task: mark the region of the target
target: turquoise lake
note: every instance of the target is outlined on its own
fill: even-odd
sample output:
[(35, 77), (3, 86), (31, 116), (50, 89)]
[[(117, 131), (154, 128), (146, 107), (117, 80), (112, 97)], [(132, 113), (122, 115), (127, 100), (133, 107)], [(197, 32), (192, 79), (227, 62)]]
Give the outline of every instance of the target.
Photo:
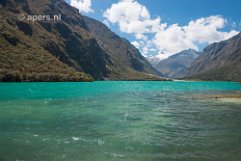
[(240, 83), (228, 82), (145, 82), (105, 81), (89, 83), (0, 83), (0, 161), (241, 161), (241, 104), (237, 101), (223, 102), (209, 96), (215, 95), (241, 93), (241, 87)]

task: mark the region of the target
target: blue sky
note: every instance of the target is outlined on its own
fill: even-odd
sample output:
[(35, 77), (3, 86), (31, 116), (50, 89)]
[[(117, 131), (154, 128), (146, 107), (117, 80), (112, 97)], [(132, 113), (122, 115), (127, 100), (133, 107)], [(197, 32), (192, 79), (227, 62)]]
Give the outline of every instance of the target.
[[(171, 23), (178, 23), (184, 25), (192, 19), (196, 19), (202, 17), (206, 17), (212, 15), (221, 15), (230, 20), (236, 22), (241, 22), (241, 0), (185, 0), (139, 0), (137, 1), (146, 6), (150, 12), (152, 16), (159, 16), (165, 21)], [(108, 8), (114, 3), (118, 2), (118, 0), (92, 0), (92, 7), (95, 12), (93, 13), (82, 13), (95, 18), (101, 21), (103, 21), (102, 11), (104, 11)]]
[[(198, 50), (202, 50), (204, 46), (214, 42), (220, 41), (231, 37), (238, 33), (241, 28), (241, 0), (179, 0), (70, 0), (69, 3), (73, 6), (80, 9), (81, 14), (87, 15), (107, 24), (109, 28), (122, 37), (126, 38), (134, 44), (138, 48), (139, 48), (143, 55), (148, 56), (158, 55), (161, 59), (174, 54), (182, 49), (191, 48)], [(139, 28), (141, 32), (136, 32)], [(145, 25), (146, 23), (150, 23), (150, 25)], [(160, 29), (156, 29), (160, 25)]]

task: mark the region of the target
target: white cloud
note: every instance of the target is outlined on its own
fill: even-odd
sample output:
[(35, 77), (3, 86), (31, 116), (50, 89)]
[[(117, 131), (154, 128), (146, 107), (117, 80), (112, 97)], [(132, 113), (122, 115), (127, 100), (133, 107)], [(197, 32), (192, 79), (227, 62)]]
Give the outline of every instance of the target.
[(151, 18), (150, 14), (146, 7), (139, 3), (135, 0), (120, 0), (119, 2), (114, 4), (108, 9), (103, 14), (107, 21), (113, 24), (117, 24), (121, 32), (133, 35), (136, 39), (133, 43), (141, 51), (144, 56), (151, 56), (156, 55), (161, 58), (165, 58), (183, 50), (190, 48), (198, 50), (199, 44), (208, 44), (224, 40), (230, 38), (238, 33), (237, 31), (233, 30), (229, 32), (224, 32), (220, 30), (226, 26), (227, 22), (223, 17), (218, 15), (200, 18), (195, 20), (190, 21), (187, 25), (181, 26), (177, 24), (168, 25), (162, 22), (160, 17), (155, 18)]
[(186, 38), (192, 40), (192, 41), (196, 41), (200, 43), (206, 43), (204, 42), (211, 43), (212, 43), (216, 41), (220, 41), (232, 37), (236, 32), (237, 31), (223, 32), (222, 32), (218, 30), (224, 28), (225, 24), (227, 23), (225, 19), (223, 17), (219, 16), (211, 16), (209, 17), (197, 19), (196, 21), (190, 21), (188, 25), (183, 27), (185, 34), (186, 34)]
[(163, 30), (159, 30), (155, 35), (152, 41), (153, 41), (153, 43), (157, 48), (159, 51), (160, 52), (164, 52), (169, 55), (170, 54), (176, 53), (180, 51), (185, 49), (192, 48), (197, 50), (198, 49), (192, 41), (186, 38), (185, 30), (184, 32), (182, 28), (176, 24), (174, 24)]
[(165, 59), (169, 57), (169, 55), (164, 53), (159, 53), (161, 54), (158, 54), (154, 56), (151, 57), (154, 57), (156, 59), (161, 60)]
[(78, 9), (79, 9), (80, 12), (85, 13), (94, 12), (94, 11), (91, 7), (91, 0), (70, 0), (70, 5)]
[(110, 27), (110, 22), (106, 20), (104, 20), (103, 23), (108, 27)]
[(119, 25), (121, 31), (127, 33), (133, 33), (137, 35), (140, 35), (144, 33), (149, 33), (153, 32), (158, 29), (160, 23), (160, 19), (159, 17), (155, 19), (151, 20), (149, 12), (146, 7), (138, 3), (137, 1), (133, 0), (122, 0), (116, 4), (112, 4), (111, 8), (107, 9), (104, 13), (104, 17), (109, 21), (114, 24), (118, 24), (118, 27)]
[(141, 45), (140, 44), (138, 41), (132, 41), (134, 42), (130, 42), (137, 48), (140, 48)]

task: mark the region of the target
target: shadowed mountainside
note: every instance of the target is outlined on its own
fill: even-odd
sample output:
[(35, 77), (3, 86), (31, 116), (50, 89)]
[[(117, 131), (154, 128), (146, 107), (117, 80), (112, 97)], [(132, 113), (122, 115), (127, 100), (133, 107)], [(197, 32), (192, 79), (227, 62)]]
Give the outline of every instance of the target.
[(159, 62), (156, 67), (165, 77), (172, 78), (181, 78), (187, 75), (188, 69), (191, 65), (194, 60), (202, 53), (200, 52), (198, 52), (192, 49), (188, 49), (190, 50), (185, 50), (172, 56), (171, 56), (168, 58)]
[(96, 39), (101, 48), (107, 53), (110, 58), (112, 63), (113, 63), (113, 67), (109, 70), (111, 74), (109, 75), (110, 79), (134, 79), (139, 77), (143, 77), (143, 79), (157, 79), (156, 75), (160, 75), (161, 77), (161, 73), (154, 69), (151, 65), (141, 54), (129, 41), (120, 37), (110, 30), (107, 26), (100, 22), (94, 19), (88, 17), (84, 17), (87, 24), (90, 30)]
[(192, 79), (207, 80), (231, 81), (241, 81), (241, 33), (239, 33), (239, 34), (228, 40), (227, 40), (209, 45), (208, 47), (204, 49), (204, 53), (193, 62), (189, 70), (188, 77)]

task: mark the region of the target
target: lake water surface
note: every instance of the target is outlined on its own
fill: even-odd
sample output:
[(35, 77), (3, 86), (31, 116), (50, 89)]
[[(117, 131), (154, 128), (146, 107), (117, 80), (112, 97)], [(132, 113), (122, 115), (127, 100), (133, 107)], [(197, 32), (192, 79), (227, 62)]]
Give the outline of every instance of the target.
[(227, 82), (126, 82), (110, 82), (79, 83), (0, 83), (0, 161), (123, 161), (241, 161), (241, 102), (223, 102), (206, 97), (210, 95), (231, 94), (241, 92), (241, 85), (237, 83)]

